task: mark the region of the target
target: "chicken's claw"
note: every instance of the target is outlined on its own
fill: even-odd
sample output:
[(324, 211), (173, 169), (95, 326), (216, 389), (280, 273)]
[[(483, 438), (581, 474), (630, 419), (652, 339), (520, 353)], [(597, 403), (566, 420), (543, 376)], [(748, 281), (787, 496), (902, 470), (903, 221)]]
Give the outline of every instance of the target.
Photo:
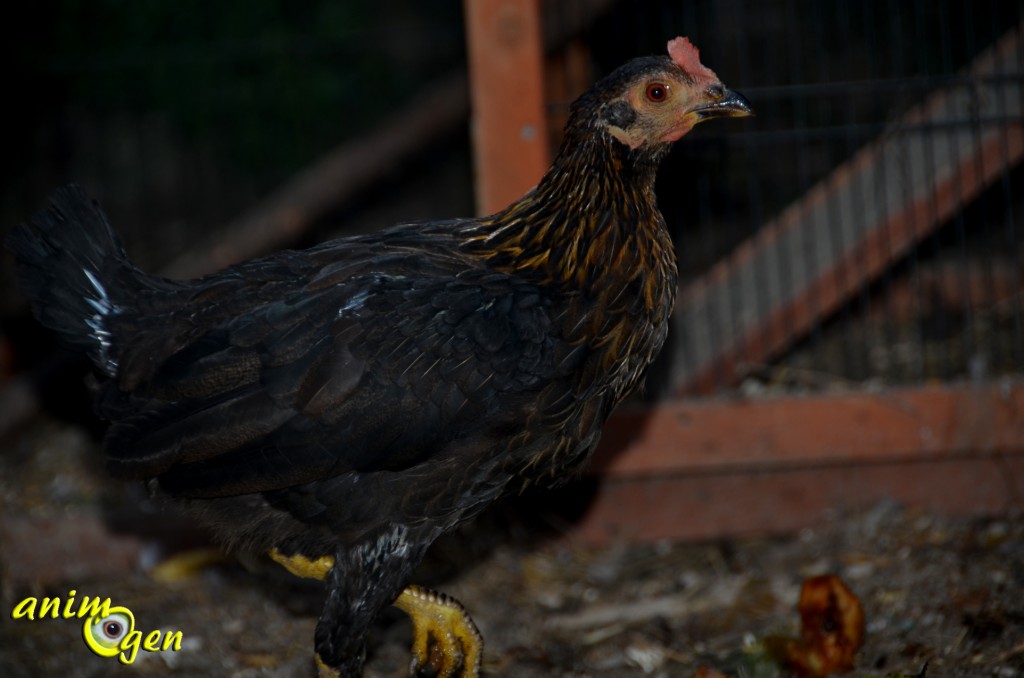
[(462, 605), (452, 597), (410, 584), (397, 598), (393, 604), (411, 617), (414, 628), (411, 674), (415, 676), (420, 669), (431, 666), (438, 678), (453, 678), (461, 665), (463, 678), (476, 678), (479, 674), (482, 657), (483, 639), (476, 626)]
[(269, 557), (293, 574), (300, 577), (322, 581), (326, 579), (327, 574), (335, 564), (334, 557), (327, 555), (316, 559), (312, 559), (300, 554), (286, 556), (282, 554), (275, 548), (268, 552)]

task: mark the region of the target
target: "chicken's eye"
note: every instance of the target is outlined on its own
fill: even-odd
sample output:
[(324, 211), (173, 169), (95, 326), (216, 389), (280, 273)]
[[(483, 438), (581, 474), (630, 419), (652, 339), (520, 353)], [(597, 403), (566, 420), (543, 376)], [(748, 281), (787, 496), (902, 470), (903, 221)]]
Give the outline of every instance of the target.
[(649, 101), (653, 103), (662, 103), (668, 98), (669, 86), (658, 82), (647, 84), (646, 92), (646, 96)]

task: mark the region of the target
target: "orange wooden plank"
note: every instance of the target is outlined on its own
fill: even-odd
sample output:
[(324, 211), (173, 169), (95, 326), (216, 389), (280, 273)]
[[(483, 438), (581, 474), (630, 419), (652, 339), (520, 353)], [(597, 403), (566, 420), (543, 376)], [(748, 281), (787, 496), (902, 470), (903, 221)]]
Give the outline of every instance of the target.
[(691, 400), (669, 402), (643, 410), (622, 410), (608, 421), (601, 444), (591, 464), (592, 472), (611, 477), (736, 470), (753, 470), (905, 460), (929, 461), (954, 456), (987, 453), (1024, 453), (1024, 383), (1009, 381), (995, 384), (939, 385), (879, 391), (778, 398)]
[(647, 542), (664, 539), (691, 540), (720, 538), (730, 536), (784, 534), (823, 524), (830, 511), (854, 512), (870, 508), (883, 501), (893, 501), (910, 508), (946, 515), (970, 516), (1001, 515), (1021, 510), (1024, 493), (1024, 455), (982, 455), (968, 458), (783, 470), (756, 473), (695, 474), (606, 479), (601, 482), (585, 514), (574, 525), (573, 538), (597, 544), (620, 539), (633, 542)]
[(550, 163), (543, 93), (543, 50), (539, 0), (464, 0), (467, 28), (478, 211), (483, 214), (493, 213), (517, 199), (538, 182)]
[(1007, 381), (1000, 383), (929, 386), (881, 391), (748, 400), (728, 399), (671, 402), (650, 408), (621, 411), (609, 419), (601, 445), (589, 469), (597, 480), (597, 491), (573, 535), (597, 544), (617, 537), (641, 542), (659, 539), (701, 539), (732, 535), (786, 533), (819, 523), (831, 509), (860, 510), (885, 499), (950, 515), (982, 515), (1024, 509), (1024, 382)]

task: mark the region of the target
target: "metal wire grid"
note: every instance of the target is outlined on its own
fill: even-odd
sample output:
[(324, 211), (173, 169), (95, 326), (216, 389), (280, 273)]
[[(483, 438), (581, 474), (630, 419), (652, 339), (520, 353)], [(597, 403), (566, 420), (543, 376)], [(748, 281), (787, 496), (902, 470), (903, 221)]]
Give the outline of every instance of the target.
[[(737, 358), (714, 367), (713, 388), (820, 388), (875, 381), (888, 384), (1019, 374), (1024, 368), (1024, 319), (1021, 218), (1022, 172), (1012, 141), (1020, 133), (1024, 4), (1001, 2), (867, 0), (832, 4), (801, 0), (731, 2), (619, 2), (584, 35), (598, 75), (637, 53), (657, 53), (674, 34), (689, 35), (701, 49), (702, 60), (751, 100), (759, 116), (751, 122), (710, 124), (691, 135), (666, 163), (658, 184), (659, 201), (677, 239), (684, 277), (683, 288), (706, 277), (713, 267), (741, 266), (735, 252), (757, 241), (759, 231), (871, 144), (921, 152), (920, 168), (908, 173), (897, 153), (845, 189), (853, 205), (828, 205), (817, 227), (789, 231), (787, 245), (771, 256), (747, 259), (746, 283), (726, 290), (685, 321), (700, 325), (707, 346), (738, 345)], [(857, 248), (860, 236), (843, 211), (893, 211), (915, 196), (908, 175), (930, 197), (918, 205), (910, 247), (899, 246), (886, 227), (877, 225), (871, 235), (888, 249), (886, 265), (876, 272), (831, 260), (829, 255)], [(797, 290), (820, 269), (854, 287), (835, 308), (811, 285), (795, 305), (779, 311), (778, 290)], [(675, 386), (714, 361), (695, 347), (696, 341), (681, 331), (667, 357)], [(938, 184), (953, 163), (988, 168), (989, 178), (974, 185), (959, 176), (947, 190)], [(974, 157), (965, 141), (991, 138), (1000, 137), (1002, 157)], [(948, 110), (924, 119), (908, 114), (936, 95), (948, 97)], [(1011, 44), (992, 68), (978, 72), (977, 61), (1001, 39)], [(563, 4), (554, 17), (588, 9), (588, 2)], [(749, 345), (768, 335), (787, 335), (772, 347)], [(944, 211), (940, 202), (948, 198), (956, 205)], [(763, 323), (761, 336), (749, 330)]]

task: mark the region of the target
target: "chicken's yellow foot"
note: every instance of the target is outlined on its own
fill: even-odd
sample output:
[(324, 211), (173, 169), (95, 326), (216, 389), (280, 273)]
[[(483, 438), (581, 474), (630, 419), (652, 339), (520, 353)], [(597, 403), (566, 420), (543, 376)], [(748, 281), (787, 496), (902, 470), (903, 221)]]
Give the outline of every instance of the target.
[[(462, 678), (478, 678), (482, 657), (483, 638), (461, 603), (446, 595), (410, 584), (395, 600), (394, 605), (410, 616), (414, 628), (411, 673), (415, 675), (418, 670), (429, 665), (434, 669), (437, 678), (453, 678), (462, 666)], [(335, 563), (334, 557), (328, 555), (313, 559), (300, 554), (286, 556), (273, 548), (267, 555), (297, 577), (324, 580)], [(340, 674), (316, 655), (316, 665), (319, 678), (337, 678)]]
[(453, 678), (461, 665), (463, 678), (476, 678), (479, 674), (482, 657), (483, 639), (476, 626), (462, 605), (452, 597), (410, 584), (397, 598), (393, 604), (411, 617), (414, 628), (411, 673), (415, 674), (419, 669), (429, 665), (435, 669), (437, 678)]
[(276, 562), (284, 567), (293, 574), (300, 577), (319, 580), (323, 581), (335, 563), (334, 556), (325, 555), (315, 560), (299, 554), (288, 556), (283, 555), (275, 548), (270, 551), (268, 555)]
[(317, 670), (317, 678), (341, 678), (339, 671), (328, 666), (323, 661), (318, 654), (314, 656)]

